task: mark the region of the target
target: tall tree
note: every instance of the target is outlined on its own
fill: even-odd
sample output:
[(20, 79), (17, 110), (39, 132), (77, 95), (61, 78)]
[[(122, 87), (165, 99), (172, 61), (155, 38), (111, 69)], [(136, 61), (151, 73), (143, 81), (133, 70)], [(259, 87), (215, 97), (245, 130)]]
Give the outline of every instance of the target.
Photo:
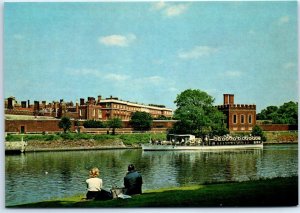
[(145, 112), (141, 112), (137, 111), (137, 112), (132, 113), (131, 120), (130, 119), (130, 124), (134, 130), (144, 131), (145, 130), (150, 130), (152, 125), (153, 119), (149, 113)]
[(275, 106), (269, 106), (264, 109), (259, 113), (257, 115), (257, 119), (260, 120), (272, 120), (272, 123), (279, 124), (290, 124), (297, 125), (298, 123), (298, 102), (294, 102), (290, 101), (290, 102), (285, 103), (279, 107)]
[(199, 137), (203, 136), (208, 134), (221, 135), (228, 133), (224, 123), (225, 115), (213, 106), (214, 99), (209, 95), (205, 92), (195, 89), (196, 90), (188, 89), (179, 94), (174, 102), (176, 104), (177, 108), (174, 113), (174, 119), (179, 120), (175, 124), (171, 132), (178, 133), (194, 134)]
[(65, 134), (69, 129), (70, 129), (72, 124), (71, 125), (71, 121), (69, 117), (62, 117), (58, 124), (59, 128), (62, 128)]
[(120, 118), (116, 117), (114, 118), (113, 118), (107, 121), (107, 127), (112, 128), (112, 135), (115, 135), (115, 132), (116, 128), (121, 128), (122, 126), (122, 120)]

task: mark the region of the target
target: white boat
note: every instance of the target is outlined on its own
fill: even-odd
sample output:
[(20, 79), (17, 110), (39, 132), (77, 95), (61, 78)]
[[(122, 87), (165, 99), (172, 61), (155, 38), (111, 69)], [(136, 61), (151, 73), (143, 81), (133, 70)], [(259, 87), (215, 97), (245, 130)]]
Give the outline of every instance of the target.
[(210, 139), (206, 137), (202, 140), (201, 138), (197, 138), (193, 135), (185, 134), (180, 135), (174, 134), (169, 134), (170, 141), (151, 141), (147, 144), (142, 144), (142, 150), (147, 151), (161, 151), (184, 150), (215, 150), (238, 149), (259, 149), (263, 148), (263, 144), (259, 136), (242, 136), (244, 137), (226, 135), (226, 136), (219, 137), (217, 136)]

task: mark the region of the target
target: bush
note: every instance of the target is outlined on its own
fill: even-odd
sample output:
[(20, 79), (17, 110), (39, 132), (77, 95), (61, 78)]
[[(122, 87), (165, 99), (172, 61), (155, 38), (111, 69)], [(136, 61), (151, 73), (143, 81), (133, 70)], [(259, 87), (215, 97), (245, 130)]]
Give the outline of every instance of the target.
[(262, 141), (266, 141), (267, 139), (262, 130), (259, 126), (255, 125), (252, 130), (251, 134), (254, 136), (260, 136), (262, 140)]
[(74, 134), (67, 133), (63, 133), (62, 135), (61, 133), (61, 138), (63, 138), (65, 140), (74, 140), (75, 136), (74, 138)]
[(51, 141), (59, 139), (59, 136), (52, 134), (51, 135), (47, 135), (45, 139), (45, 141)]
[(103, 128), (106, 126), (102, 123), (104, 122), (92, 120), (88, 120), (84, 122), (83, 125), (85, 128)]

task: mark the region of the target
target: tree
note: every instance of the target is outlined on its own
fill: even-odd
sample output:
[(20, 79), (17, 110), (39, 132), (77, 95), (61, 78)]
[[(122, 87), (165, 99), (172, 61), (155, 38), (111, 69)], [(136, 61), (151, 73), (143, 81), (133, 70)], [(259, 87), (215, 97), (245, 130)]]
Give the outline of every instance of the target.
[(276, 106), (268, 106), (267, 108), (262, 110), (261, 112), (257, 114), (257, 119), (260, 120), (272, 120), (273, 118), (273, 117), (277, 116), (278, 107)]
[(262, 130), (261, 127), (260, 127), (256, 125), (255, 125), (252, 130), (251, 134), (254, 136), (260, 136), (262, 140), (262, 141), (266, 141), (267, 139)]
[(114, 118), (113, 118), (107, 121), (107, 127), (112, 128), (112, 135), (115, 135), (115, 129), (117, 128), (121, 128), (122, 126), (122, 120), (120, 118), (116, 117)]
[(71, 125), (71, 121), (69, 117), (62, 117), (58, 124), (59, 128), (62, 128), (65, 134), (69, 129), (70, 129), (72, 124)]
[(205, 92), (195, 89), (197, 90), (188, 89), (179, 94), (174, 102), (176, 104), (177, 108), (174, 113), (174, 119), (179, 121), (175, 123), (171, 132), (179, 134), (193, 134), (198, 137), (202, 137), (208, 134), (219, 135), (223, 135), (229, 132), (226, 128), (224, 121), (226, 117), (223, 113), (213, 106), (214, 99), (209, 95)]
[(272, 120), (272, 123), (279, 124), (288, 124), (297, 125), (298, 123), (298, 104), (299, 103), (290, 101), (290, 102), (285, 103), (279, 107), (275, 106), (269, 106), (265, 109), (264, 109), (259, 113), (257, 115), (257, 119), (260, 120)]
[(134, 130), (144, 131), (146, 130), (150, 130), (152, 125), (153, 120), (150, 114), (146, 112), (141, 112), (137, 111), (137, 112), (132, 113), (131, 119), (129, 123), (131, 123), (130, 124)]
[(279, 107), (278, 112), (278, 116), (273, 118), (273, 123), (288, 124), (297, 125), (298, 123), (298, 103), (296, 103), (291, 101), (286, 103)]

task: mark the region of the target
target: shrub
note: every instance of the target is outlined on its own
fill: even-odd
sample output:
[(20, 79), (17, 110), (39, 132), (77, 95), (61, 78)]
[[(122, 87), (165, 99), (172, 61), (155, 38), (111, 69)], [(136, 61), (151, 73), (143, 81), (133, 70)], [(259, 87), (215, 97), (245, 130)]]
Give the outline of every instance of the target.
[(106, 126), (102, 123), (104, 122), (92, 120), (88, 120), (84, 122), (83, 125), (85, 128), (103, 128)]

